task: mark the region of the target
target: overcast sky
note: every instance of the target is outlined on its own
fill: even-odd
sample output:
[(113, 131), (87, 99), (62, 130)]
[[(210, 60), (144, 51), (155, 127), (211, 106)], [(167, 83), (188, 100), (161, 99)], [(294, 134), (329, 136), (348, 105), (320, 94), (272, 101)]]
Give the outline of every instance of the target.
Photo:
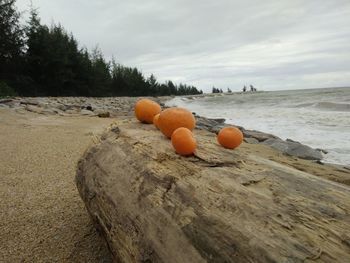
[[(160, 82), (169, 79), (194, 85), (207, 92), (213, 86), (224, 89), (229, 87), (233, 90), (240, 90), (244, 84), (252, 84), (259, 89), (268, 90), (328, 87), (335, 86), (350, 86), (350, 0), (344, 0), (278, 0), (272, 1), (250, 0), (246, 1), (226, 0), (102, 0), (97, 1), (75, 0), (32, 0), (34, 6), (38, 8), (43, 23), (48, 24), (59, 22), (78, 39), (80, 45), (90, 49), (98, 44), (108, 60), (113, 54), (119, 63), (129, 66), (136, 66), (147, 75), (154, 73)], [(17, 0), (17, 5), (20, 10), (28, 9), (29, 0)]]

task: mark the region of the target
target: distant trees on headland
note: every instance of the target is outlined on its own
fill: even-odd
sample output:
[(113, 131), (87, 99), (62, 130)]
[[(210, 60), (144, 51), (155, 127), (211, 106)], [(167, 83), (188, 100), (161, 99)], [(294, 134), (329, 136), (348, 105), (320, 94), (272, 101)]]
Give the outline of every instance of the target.
[(80, 48), (77, 41), (72, 34), (67, 33), (60, 24), (50, 26), (42, 25), (35, 9), (31, 9), (29, 22), (24, 27), (19, 24), (20, 15), (15, 6), (15, 0), (0, 0), (0, 95), (41, 96), (150, 96), (173, 95), (190, 95), (203, 93), (195, 87), (184, 84), (175, 85), (171, 80), (164, 83), (158, 83), (153, 73), (148, 79), (136, 68), (126, 67), (114, 61), (106, 61), (101, 51), (97, 48), (90, 52), (85, 48)]
[[(213, 87), (212, 89), (212, 93), (223, 93), (223, 91), (224, 90), (220, 89)], [(229, 88), (228, 87), (226, 92), (228, 93), (232, 93), (232, 90)]]
[(212, 93), (223, 93), (223, 91), (224, 90), (220, 89), (213, 87), (212, 89)]

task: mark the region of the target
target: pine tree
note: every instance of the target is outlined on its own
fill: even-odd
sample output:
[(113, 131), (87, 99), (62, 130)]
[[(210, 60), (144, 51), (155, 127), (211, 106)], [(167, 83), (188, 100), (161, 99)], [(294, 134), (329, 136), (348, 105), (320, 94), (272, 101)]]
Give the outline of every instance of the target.
[(169, 80), (167, 84), (168, 88), (169, 94), (165, 94), (168, 95), (176, 95), (177, 93), (177, 89), (175, 85), (174, 85), (172, 81)]
[(48, 28), (40, 24), (40, 19), (36, 10), (32, 6), (30, 12), (30, 17), (27, 25), (25, 29), (27, 40), (26, 42), (27, 48), (25, 56), (26, 61), (25, 68), (25, 73), (30, 80), (30, 85), (22, 85), (20, 92), (21, 95), (34, 96), (40, 95), (40, 93), (43, 94), (43, 87), (39, 86), (46, 83), (41, 83), (44, 78), (45, 71), (45, 62), (44, 58), (42, 54), (46, 47), (47, 43), (43, 40), (46, 39), (49, 32)]
[(159, 95), (159, 84), (158, 84), (156, 79), (154, 75), (152, 73), (148, 79), (147, 78), (147, 83), (149, 87), (149, 93), (152, 94)]
[(92, 66), (92, 81), (91, 85), (94, 87), (93, 92), (93, 96), (110, 96), (111, 94), (110, 86), (111, 84), (110, 68), (110, 64), (106, 62), (101, 51), (97, 46), (92, 52), (91, 58)]
[(15, 6), (15, 0), (0, 0), (0, 81), (6, 82), (11, 85), (13, 84), (16, 85), (16, 80), (17, 76), (22, 74), (21, 73), (22, 57), (24, 45), (23, 34), (24, 33), (19, 22), (20, 14), (17, 10)]

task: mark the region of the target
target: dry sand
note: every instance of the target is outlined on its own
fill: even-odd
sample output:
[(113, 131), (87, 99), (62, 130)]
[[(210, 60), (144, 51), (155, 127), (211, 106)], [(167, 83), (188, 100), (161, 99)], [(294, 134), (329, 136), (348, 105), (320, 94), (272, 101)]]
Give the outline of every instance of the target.
[(90, 143), (94, 135), (100, 132), (114, 120), (88, 117), (70, 117), (46, 116), (27, 112), (21, 114), (9, 109), (0, 109), (0, 210), (0, 262), (110, 262), (111, 258), (103, 240), (98, 234), (92, 224), (78, 193), (74, 180), (76, 165), (79, 158)]

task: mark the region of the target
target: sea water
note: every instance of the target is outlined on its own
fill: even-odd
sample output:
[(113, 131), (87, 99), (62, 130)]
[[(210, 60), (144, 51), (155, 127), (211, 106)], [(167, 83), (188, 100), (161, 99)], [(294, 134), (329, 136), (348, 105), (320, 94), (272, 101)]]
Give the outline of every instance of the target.
[(325, 162), (347, 165), (350, 165), (350, 87), (348, 88), (335, 88), (300, 90), (280, 91), (235, 93), (193, 97), (177, 97), (167, 102), (167, 106), (179, 106), (184, 107), (202, 116), (213, 118), (225, 118), (227, 123), (242, 126), (247, 129), (251, 129), (270, 133), (278, 136), (283, 139), (291, 139), (297, 141), (315, 148), (320, 148), (329, 152), (323, 156)]

